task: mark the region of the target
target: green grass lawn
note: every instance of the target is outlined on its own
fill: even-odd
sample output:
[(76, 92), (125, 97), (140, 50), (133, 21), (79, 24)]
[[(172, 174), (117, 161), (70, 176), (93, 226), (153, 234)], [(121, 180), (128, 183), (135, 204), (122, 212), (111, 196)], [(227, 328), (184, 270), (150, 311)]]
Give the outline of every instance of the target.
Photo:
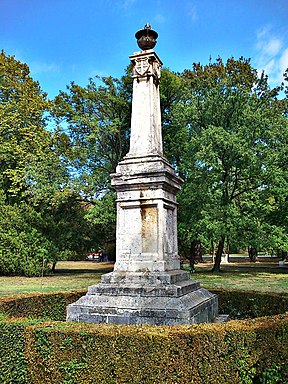
[(59, 262), (57, 265), (55, 274), (42, 277), (30, 277), (32, 278), (15, 276), (1, 276), (0, 281), (0, 296), (9, 296), (21, 293), (43, 292), (66, 291), (78, 290), (85, 289), (89, 286), (99, 283), (102, 274), (113, 270), (113, 263), (77, 262)]
[(225, 289), (250, 290), (265, 292), (284, 292), (288, 293), (288, 269), (281, 268), (267, 265), (264, 267), (258, 264), (246, 265), (235, 265), (237, 264), (222, 267), (222, 273), (211, 273), (211, 265), (196, 265), (196, 273), (191, 274), (191, 278), (200, 281), (201, 285), (202, 286), (208, 289), (216, 288)]
[[(205, 259), (205, 263), (196, 265), (196, 273), (191, 274), (192, 279), (200, 281), (202, 287), (209, 289), (215, 288), (224, 289), (230, 289), (253, 290), (265, 292), (284, 292), (288, 293), (288, 267), (283, 268), (279, 268), (278, 260), (268, 259), (263, 258), (258, 263), (250, 263), (244, 258), (234, 258), (229, 264), (222, 264), (222, 273), (211, 273), (212, 265), (210, 259)], [(0, 279), (0, 296), (9, 296), (22, 293), (64, 291), (87, 289), (87, 287), (98, 283), (102, 274), (113, 270), (113, 263), (76, 262), (58, 262), (55, 275), (29, 278), (25, 277), (10, 277), (2, 276)]]

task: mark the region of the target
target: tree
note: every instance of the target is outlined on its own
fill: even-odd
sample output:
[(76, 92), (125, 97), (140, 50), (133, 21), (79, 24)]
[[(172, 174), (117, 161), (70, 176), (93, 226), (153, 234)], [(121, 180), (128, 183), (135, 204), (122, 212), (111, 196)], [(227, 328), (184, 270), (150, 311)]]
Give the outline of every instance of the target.
[[(46, 128), (46, 121), (50, 106), (45, 93), (40, 89), (39, 84), (30, 77), (28, 66), (7, 55), (2, 51), (0, 55), (0, 198), (0, 210), (6, 213), (6, 217), (2, 219), (0, 230), (0, 272), (30, 275), (38, 275), (43, 263), (43, 258), (52, 263), (74, 251), (76, 235), (81, 233), (78, 228), (71, 234), (76, 218), (71, 216), (71, 212), (76, 212), (85, 211), (81, 207), (69, 179), (65, 150), (69, 149), (65, 135), (60, 132), (51, 133)], [(77, 251), (83, 248), (83, 241), (78, 243)]]
[(275, 208), (271, 203), (277, 186), (282, 192), (287, 182), (287, 150), (287, 103), (277, 99), (281, 86), (273, 89), (269, 89), (267, 76), (262, 75), (258, 77), (249, 60), (242, 58), (238, 60), (231, 58), (225, 63), (219, 58), (215, 63), (211, 62), (205, 66), (194, 64), (192, 70), (186, 70), (182, 75), (185, 85), (181, 98), (170, 110), (171, 121), (169, 141), (173, 141), (179, 155), (175, 164), (185, 179), (185, 184), (179, 197), (180, 209), (180, 229), (191, 241), (200, 237), (206, 239), (206, 243), (218, 241), (214, 270), (218, 272), (225, 242), (239, 233), (245, 234), (247, 241), (256, 224), (263, 230), (267, 225), (267, 214)]
[(43, 234), (40, 228), (43, 223), (42, 217), (30, 206), (25, 201), (18, 204), (9, 204), (5, 203), (5, 196), (2, 191), (0, 194), (0, 273), (3, 275), (10, 275), (8, 274), (33, 276), (41, 274), (42, 265), (45, 264), (46, 270), (46, 260), (49, 260), (54, 253), (57, 252), (53, 243), (48, 240)]
[(47, 145), (48, 134), (44, 129), (44, 112), (47, 111), (48, 105), (45, 94), (40, 89), (39, 84), (33, 81), (29, 74), (29, 69), (27, 65), (21, 63), (10, 56), (6, 56), (2, 50), (0, 57), (0, 157), (1, 176), (0, 177), (0, 186), (5, 192), (7, 202), (17, 201), (26, 187), (27, 165), (37, 163), (46, 151)]
[[(71, 149), (70, 158), (70, 166), (74, 171), (73, 184), (78, 186), (84, 198), (91, 199), (101, 196), (110, 185), (110, 173), (114, 172), (118, 163), (129, 150), (129, 132), (131, 112), (131, 100), (132, 90), (130, 77), (123, 76), (121, 80), (108, 77), (89, 79), (88, 87), (81, 87), (72, 82), (67, 88), (67, 92), (61, 92), (55, 99), (54, 115), (58, 123), (69, 136)], [(101, 81), (101, 85), (97, 85), (97, 81)]]
[[(123, 76), (120, 80), (109, 77), (90, 79), (87, 87), (81, 87), (72, 82), (66, 92), (62, 92), (55, 98), (54, 109), (54, 115), (60, 128), (69, 138), (70, 150), (68, 160), (70, 168), (73, 172), (72, 182), (75, 189), (81, 196), (82, 201), (86, 203), (86, 219), (94, 227), (95, 235), (95, 245), (101, 248), (106, 247), (108, 243), (115, 243), (116, 214), (115, 207), (115, 195), (111, 189), (110, 180), (110, 174), (114, 172), (118, 163), (129, 150), (129, 133), (131, 114), (132, 82), (131, 76)], [(128, 66), (127, 73), (131, 70)]]

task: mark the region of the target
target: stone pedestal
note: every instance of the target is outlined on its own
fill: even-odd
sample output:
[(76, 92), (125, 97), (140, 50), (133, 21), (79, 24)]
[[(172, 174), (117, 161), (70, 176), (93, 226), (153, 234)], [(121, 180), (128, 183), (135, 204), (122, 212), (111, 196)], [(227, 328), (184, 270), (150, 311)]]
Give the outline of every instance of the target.
[(213, 322), (216, 318), (218, 309), (217, 296), (200, 287), (198, 282), (189, 280), (186, 272), (179, 270), (175, 270), (167, 272), (127, 272), (114, 272), (104, 275), (100, 284), (90, 287), (87, 294), (81, 298), (75, 303), (68, 306), (67, 321), (80, 321), (94, 323), (131, 324), (174, 325), (199, 323), (204, 322)]
[(174, 270), (180, 268), (177, 243), (177, 205), (175, 196), (180, 187), (181, 182), (167, 161), (159, 155), (150, 155), (150, 156), (126, 159), (118, 165), (116, 174), (112, 175), (112, 184), (117, 192), (117, 241), (116, 260), (114, 272), (161, 272)]
[(218, 313), (217, 296), (200, 287), (199, 282), (190, 280), (187, 272), (180, 270), (177, 240), (177, 211), (176, 194), (180, 188), (182, 181), (162, 154), (162, 143), (159, 84), (161, 61), (153, 50), (139, 52), (130, 57), (133, 67), (133, 93), (130, 150), (124, 159), (118, 164), (115, 174), (111, 175), (113, 185), (117, 192), (117, 225), (116, 262), (113, 272), (102, 276), (101, 283), (89, 288), (87, 294), (67, 307), (67, 321), (82, 321), (94, 323), (170, 325), (210, 322), (214, 321)]

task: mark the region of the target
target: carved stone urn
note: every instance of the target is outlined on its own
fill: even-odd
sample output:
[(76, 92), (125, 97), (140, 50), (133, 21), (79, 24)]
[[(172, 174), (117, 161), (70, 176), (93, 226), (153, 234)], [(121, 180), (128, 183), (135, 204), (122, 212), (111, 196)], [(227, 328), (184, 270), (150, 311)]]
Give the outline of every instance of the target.
[(149, 23), (147, 23), (144, 28), (136, 32), (135, 36), (137, 40), (138, 47), (142, 50), (147, 50), (152, 49), (154, 48), (156, 44), (156, 40), (158, 36), (157, 32), (151, 29), (151, 27)]

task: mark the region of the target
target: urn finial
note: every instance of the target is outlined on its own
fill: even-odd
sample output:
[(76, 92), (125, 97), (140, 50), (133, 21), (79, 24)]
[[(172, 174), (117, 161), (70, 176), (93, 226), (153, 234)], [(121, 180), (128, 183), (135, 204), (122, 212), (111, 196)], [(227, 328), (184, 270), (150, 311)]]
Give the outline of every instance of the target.
[(137, 43), (140, 49), (143, 50), (153, 49), (156, 44), (156, 40), (158, 36), (158, 34), (156, 31), (152, 30), (151, 26), (148, 22), (144, 27), (144, 28), (136, 32), (135, 36), (137, 40)]

